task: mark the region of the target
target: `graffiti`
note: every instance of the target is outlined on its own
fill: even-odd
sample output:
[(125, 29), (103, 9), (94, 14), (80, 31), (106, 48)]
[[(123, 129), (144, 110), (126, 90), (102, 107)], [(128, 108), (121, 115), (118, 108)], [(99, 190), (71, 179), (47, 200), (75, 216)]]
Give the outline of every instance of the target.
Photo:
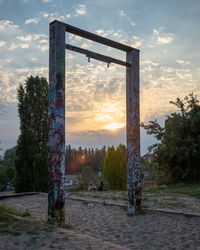
[(65, 56), (65, 50), (64, 46), (65, 42), (65, 31), (62, 25), (57, 23), (53, 23), (55, 24), (50, 24), (50, 54), (49, 93), (49, 140), (48, 147), (49, 155), (48, 159), (49, 173), (49, 180), (48, 203), (48, 221), (51, 223), (64, 224), (64, 208), (65, 200), (64, 189), (65, 159), (65, 64), (64, 60)]
[(141, 208), (142, 194), (141, 196), (142, 188), (141, 178), (140, 159), (140, 123), (139, 100), (139, 57), (138, 52), (133, 51), (133, 52), (127, 53), (128, 60), (136, 67), (127, 70), (127, 97), (126, 95), (127, 101), (127, 171), (128, 179), (127, 177), (128, 199), (128, 215), (132, 215), (139, 211)]

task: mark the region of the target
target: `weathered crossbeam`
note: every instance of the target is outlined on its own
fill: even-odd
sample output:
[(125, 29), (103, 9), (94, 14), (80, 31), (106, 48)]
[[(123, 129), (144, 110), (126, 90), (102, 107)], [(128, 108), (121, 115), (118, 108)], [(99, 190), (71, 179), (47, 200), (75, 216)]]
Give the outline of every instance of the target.
[(65, 26), (65, 31), (76, 35), (80, 36), (98, 43), (104, 44), (104, 45), (127, 52), (134, 50), (136, 50), (136, 51), (138, 50), (127, 45), (123, 44), (120, 43), (109, 39), (92, 33), (81, 29), (70, 25), (59, 21), (58, 20), (54, 20), (51, 24), (56, 23), (54, 22), (59, 23)]
[(66, 44), (65, 47), (66, 49), (83, 54), (85, 54), (88, 58), (92, 58), (100, 61), (105, 62), (109, 65), (111, 63), (113, 63), (128, 67), (131, 67), (131, 64), (124, 61), (123, 61), (110, 57), (97, 53), (87, 50), (68, 44)]

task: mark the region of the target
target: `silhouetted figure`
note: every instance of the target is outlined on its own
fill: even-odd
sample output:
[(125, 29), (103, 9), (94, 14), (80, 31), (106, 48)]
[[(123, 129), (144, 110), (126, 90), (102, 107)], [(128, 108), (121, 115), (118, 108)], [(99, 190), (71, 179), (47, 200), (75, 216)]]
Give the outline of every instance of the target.
[(89, 184), (88, 191), (95, 191), (96, 190), (96, 186), (92, 183), (90, 182)]
[(99, 191), (107, 191), (107, 189), (106, 184), (105, 186), (102, 180), (101, 180), (97, 189)]

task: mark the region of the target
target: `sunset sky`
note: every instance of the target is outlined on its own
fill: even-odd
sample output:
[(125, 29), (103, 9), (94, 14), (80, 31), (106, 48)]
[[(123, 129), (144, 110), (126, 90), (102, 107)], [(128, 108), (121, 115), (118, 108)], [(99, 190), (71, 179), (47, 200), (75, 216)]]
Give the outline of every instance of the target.
[[(175, 109), (169, 102), (178, 96), (183, 97), (192, 92), (200, 98), (200, 55), (200, 0), (170, 0), (166, 1), (152, 0), (89, 0), (76, 1), (68, 0), (0, 0), (0, 99), (5, 105), (6, 113), (0, 117), (0, 134), (1, 146), (4, 150), (15, 145), (19, 132), (19, 121), (17, 110), (16, 88), (30, 75), (36, 75), (48, 77), (48, 41), (49, 23), (56, 19), (80, 28), (128, 45), (140, 49), (141, 109), (141, 121), (146, 122), (152, 119), (157, 119), (163, 123), (164, 117)], [(112, 64), (108, 68), (106, 64), (92, 59), (89, 63), (84, 55), (74, 53), (66, 50), (66, 143), (75, 146), (100, 147), (104, 145), (116, 145), (120, 143), (125, 143), (125, 67)], [(66, 42), (74, 45), (123, 60), (125, 60), (125, 53), (66, 33)], [(146, 152), (148, 146), (154, 142), (141, 129), (141, 143), (142, 155)]]

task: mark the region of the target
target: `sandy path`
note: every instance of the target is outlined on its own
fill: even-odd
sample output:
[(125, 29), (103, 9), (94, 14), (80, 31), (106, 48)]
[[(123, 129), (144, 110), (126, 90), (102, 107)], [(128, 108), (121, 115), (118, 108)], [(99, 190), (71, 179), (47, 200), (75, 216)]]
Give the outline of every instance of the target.
[[(15, 248), (1, 248), (3, 242), (5, 247), (10, 242), (21, 241), (26, 241), (30, 243), (30, 239), (28, 239), (23, 235), (17, 237), (11, 236), (0, 236), (1, 244), (0, 249), (87, 249), (151, 249), (155, 250), (174, 249), (183, 249), (200, 250), (200, 217), (194, 217), (163, 213), (148, 213), (131, 217), (127, 216), (126, 212), (123, 208), (115, 206), (109, 206), (98, 203), (92, 203), (88, 205), (88, 202), (66, 199), (66, 222), (73, 226), (72, 230), (59, 229), (46, 235), (41, 234), (39, 238), (34, 241), (29, 247), (25, 248), (26, 243), (18, 248), (17, 244), (12, 246)], [(46, 220), (47, 212), (47, 195), (43, 194), (12, 198), (1, 201), (19, 209), (28, 209), (31, 213), (31, 219)]]

